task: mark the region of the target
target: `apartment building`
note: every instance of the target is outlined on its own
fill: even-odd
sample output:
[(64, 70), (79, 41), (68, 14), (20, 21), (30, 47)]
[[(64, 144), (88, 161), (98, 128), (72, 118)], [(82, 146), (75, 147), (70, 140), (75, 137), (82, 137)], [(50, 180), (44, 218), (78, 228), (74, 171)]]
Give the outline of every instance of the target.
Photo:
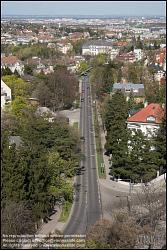
[(82, 55), (97, 55), (101, 53), (110, 53), (111, 50), (113, 46), (112, 47), (112, 42), (103, 40), (93, 40), (86, 42), (82, 47)]

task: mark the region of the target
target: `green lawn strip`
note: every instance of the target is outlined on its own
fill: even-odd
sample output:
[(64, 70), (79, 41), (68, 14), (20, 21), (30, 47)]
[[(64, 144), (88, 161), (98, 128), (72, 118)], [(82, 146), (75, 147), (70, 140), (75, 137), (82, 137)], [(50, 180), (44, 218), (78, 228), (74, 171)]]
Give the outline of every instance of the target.
[(93, 107), (94, 113), (94, 122), (95, 132), (96, 148), (96, 155), (97, 159), (98, 167), (99, 178), (106, 178), (105, 168), (100, 167), (104, 164), (103, 155), (101, 143), (100, 133), (98, 120), (97, 115), (96, 107)]
[(78, 122), (74, 122), (73, 125), (73, 127), (78, 129)]
[(66, 222), (69, 216), (72, 205), (72, 203), (68, 201), (65, 201), (63, 205), (62, 210), (60, 217), (58, 221), (61, 222)]

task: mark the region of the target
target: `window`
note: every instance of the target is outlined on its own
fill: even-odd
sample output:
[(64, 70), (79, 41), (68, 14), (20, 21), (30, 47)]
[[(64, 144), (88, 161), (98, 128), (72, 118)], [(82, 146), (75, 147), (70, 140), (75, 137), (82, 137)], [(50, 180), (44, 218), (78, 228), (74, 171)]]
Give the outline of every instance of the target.
[(156, 120), (154, 116), (148, 116), (147, 118), (147, 122), (155, 122)]
[(138, 93), (138, 89), (133, 89), (134, 94), (135, 93)]

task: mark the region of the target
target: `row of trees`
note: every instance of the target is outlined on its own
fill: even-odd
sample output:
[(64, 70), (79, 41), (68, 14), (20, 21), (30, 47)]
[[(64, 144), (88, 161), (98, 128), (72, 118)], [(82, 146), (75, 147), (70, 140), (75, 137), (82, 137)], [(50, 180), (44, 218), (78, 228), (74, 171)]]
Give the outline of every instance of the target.
[[(12, 89), (12, 103), (8, 105), (2, 115), (1, 132), (2, 132), (1, 143), (1, 158), (2, 174), (1, 178), (2, 202), (2, 232), (5, 234), (31, 234), (36, 230), (35, 225), (43, 218), (48, 215), (57, 201), (72, 202), (73, 196), (72, 179), (78, 166), (80, 154), (79, 135), (66, 123), (64, 119), (57, 118), (51, 124), (48, 120), (49, 116), (41, 117), (36, 113), (36, 107), (31, 105), (28, 98), (33, 96), (39, 98), (40, 106), (47, 106), (55, 110), (59, 108), (70, 107), (77, 96), (78, 88), (78, 82), (76, 78), (68, 72), (66, 67), (57, 67), (54, 73), (47, 76), (43, 74), (38, 75), (33, 82), (27, 82), (15, 75), (5, 75), (2, 79)], [(20, 146), (11, 143), (11, 136), (19, 136), (21, 142)], [(16, 219), (11, 216), (17, 214)]]
[(155, 177), (156, 177), (156, 171), (165, 168), (165, 162), (166, 152), (165, 148), (166, 134), (165, 129), (166, 125), (166, 121), (165, 117), (161, 126), (156, 135), (152, 139), (148, 139), (140, 130), (134, 131), (132, 132), (126, 128), (126, 123), (128, 116), (128, 104), (125, 99), (124, 95), (120, 92), (116, 92), (108, 101), (105, 108), (106, 112), (105, 111), (104, 118), (105, 126), (107, 131), (106, 142), (105, 148), (108, 153), (112, 154), (111, 163), (112, 161), (111, 170), (111, 174), (117, 177), (121, 176), (120, 177), (124, 179), (130, 179), (135, 182), (140, 182), (141, 180), (148, 181)]
[(48, 49), (47, 44), (37, 43), (38, 44), (23, 45), (21, 44), (16, 46), (12, 45), (8, 45), (3, 47), (3, 52), (8, 54), (11, 53), (16, 56), (21, 60), (25, 60), (34, 56), (40, 57), (42, 59), (49, 59), (55, 57), (55, 58), (60, 56), (61, 53), (54, 49), (49, 48)]
[[(1, 133), (2, 131), (1, 146), (1, 162), (2, 170), (1, 180), (2, 200), (1, 204), (4, 215), (13, 203), (19, 208), (19, 205), (31, 214), (29, 221), (26, 216), (31, 229), (33, 224), (48, 215), (54, 205), (56, 200), (62, 199), (71, 202), (73, 198), (70, 178), (75, 174), (75, 169), (77, 168), (79, 159), (79, 149), (78, 136), (65, 122), (56, 119), (52, 124), (46, 119), (42, 117), (38, 117), (35, 112), (26, 107), (21, 117), (7, 111), (6, 115), (3, 115)], [(19, 135), (21, 139), (21, 143), (19, 147), (10, 143), (10, 135)], [(12, 229), (9, 225), (8, 228), (5, 220), (3, 225), (5, 225), (3, 233), (13, 234)], [(20, 228), (21, 221), (18, 221), (16, 227)], [(16, 230), (16, 234), (21, 232)]]
[(120, 82), (121, 80), (122, 75), (121, 70), (122, 63), (117, 61), (109, 61), (109, 63), (107, 63), (108, 59), (106, 55), (97, 55), (94, 60), (92, 60), (91, 64), (93, 67), (90, 77), (90, 81), (92, 84), (93, 89), (98, 99), (99, 98), (100, 98), (102, 94), (106, 93), (110, 93), (110, 92), (112, 89), (112, 85), (116, 82)]

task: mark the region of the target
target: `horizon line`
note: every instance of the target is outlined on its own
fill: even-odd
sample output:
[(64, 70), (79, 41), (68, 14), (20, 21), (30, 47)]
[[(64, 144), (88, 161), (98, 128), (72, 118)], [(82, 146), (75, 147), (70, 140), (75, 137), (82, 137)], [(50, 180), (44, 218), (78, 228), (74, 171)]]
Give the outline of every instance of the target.
[(6, 16), (116, 16), (120, 17), (123, 16), (121, 17), (127, 16), (134, 17), (138, 16), (138, 17), (142, 16), (141, 17), (167, 17), (164, 15), (156, 14), (152, 15), (154, 14), (148, 15), (150, 14), (145, 15), (147, 14), (143, 15), (139, 14), (140, 15), (134, 15), (120, 14), (122, 15), (116, 14), (77, 14), (79, 15), (73, 14), (61, 14), (63, 15), (57, 14), (52, 14), (54, 15), (48, 14), (39, 14), (41, 15), (37, 14), (2, 14), (1, 17)]

